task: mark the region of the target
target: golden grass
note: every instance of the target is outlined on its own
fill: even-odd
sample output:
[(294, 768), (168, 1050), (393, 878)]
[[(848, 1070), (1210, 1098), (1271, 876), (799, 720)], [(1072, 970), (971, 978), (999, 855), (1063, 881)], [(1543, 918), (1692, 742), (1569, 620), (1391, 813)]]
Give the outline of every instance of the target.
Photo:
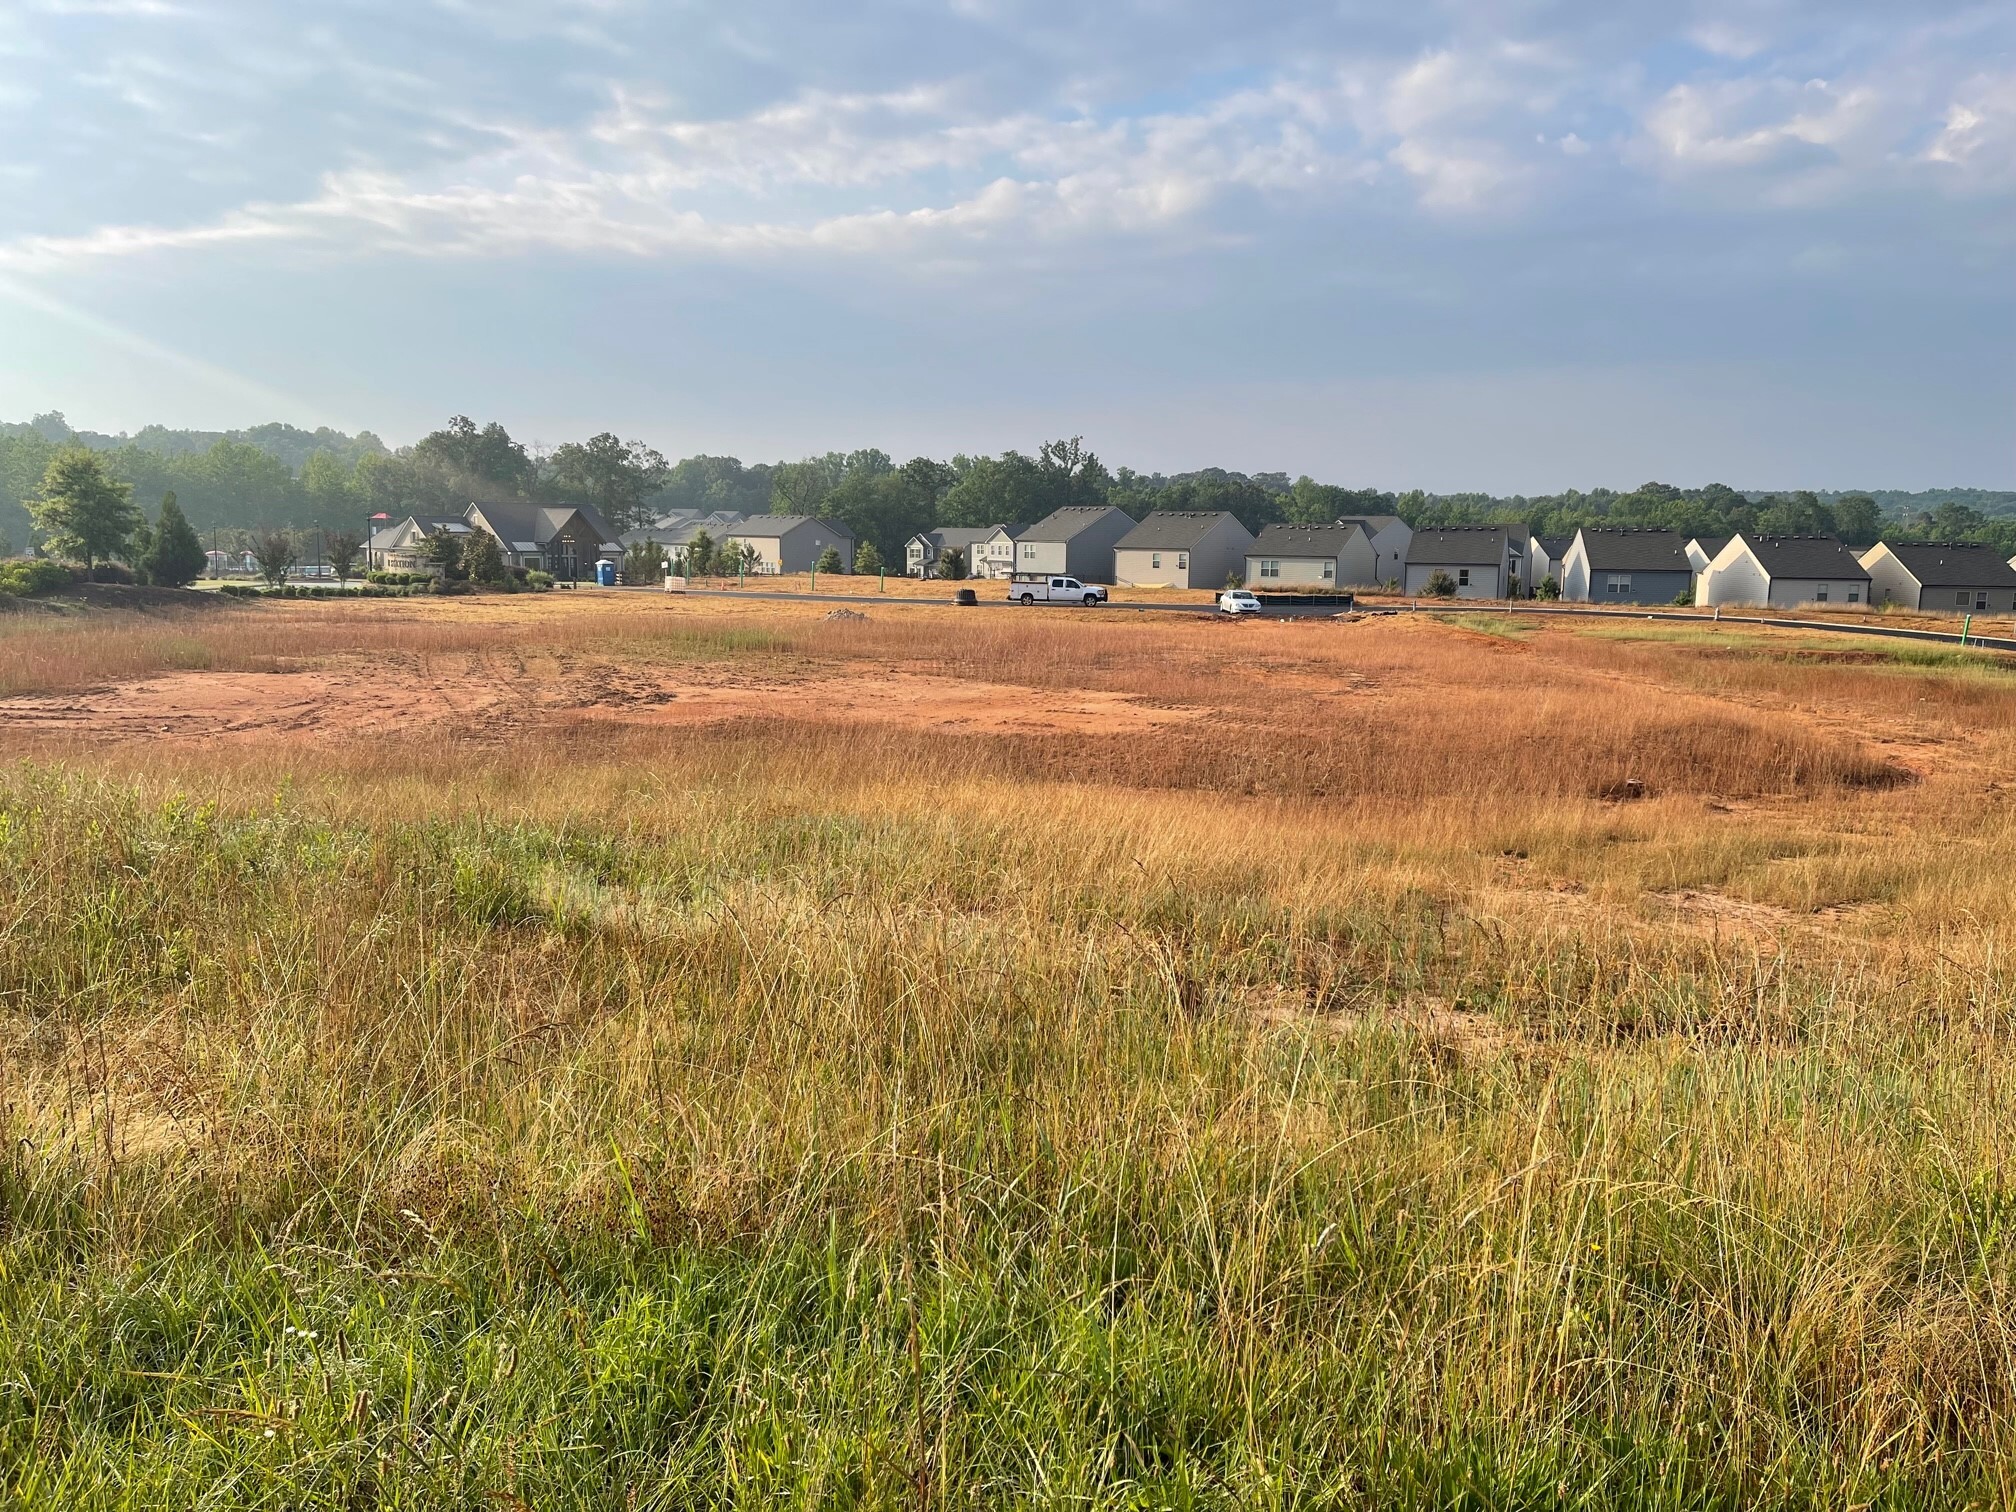
[[(300, 1494), (383, 1495), (369, 1456), (325, 1486), (352, 1447), (416, 1443), (385, 1384), (433, 1360), (426, 1436), (457, 1443), (458, 1493), (557, 1505), (621, 1504), (585, 1470), (599, 1456), (675, 1500), (707, 1483), (817, 1502), (825, 1452), (862, 1505), (917, 1504), (917, 1477), (944, 1471), (981, 1501), (1174, 1499), (1190, 1464), (1219, 1498), (1258, 1505), (1284, 1463), (1310, 1478), (1302, 1503), (1549, 1504), (1558, 1484), (1591, 1505), (2011, 1502), (1999, 1470), (2016, 1450), (2006, 1132), (2016, 1114), (2010, 734), (1977, 667), (1840, 664), (1698, 639), (1623, 642), (1551, 624), (1515, 638), (1429, 621), (1224, 625), (908, 608), (830, 624), (816, 605), (558, 600), (267, 606), (210, 620), (9, 627), (23, 689), (72, 690), (188, 664), (345, 669), (392, 657), (455, 681), (524, 674), (567, 690), (738, 677), (760, 688), (911, 673), (997, 686), (1034, 703), (1087, 688), (1201, 713), (1184, 727), (1076, 740), (762, 715), (673, 728), (550, 702), (509, 720), (434, 718), (355, 738), (138, 741), (0, 735), (20, 764), (0, 784), (0, 1100), (32, 1160), (13, 1167), (9, 1371), (88, 1406), (1, 1443), (52, 1465), (100, 1456), (155, 1493), (254, 1465)], [(234, 1300), (168, 1364), (135, 1362), (76, 1321), (77, 1296), (146, 1338), (159, 1275), (201, 1293), (189, 1263), (231, 1274)], [(657, 1360), (718, 1335), (704, 1390), (668, 1381), (626, 1396), (621, 1332), (699, 1286), (688, 1259), (714, 1267), (708, 1305), (636, 1351)], [(244, 1381), (290, 1408), (299, 1454), (236, 1441), (187, 1461), (192, 1413), (240, 1410)], [(327, 1315), (346, 1355), (295, 1375), (243, 1318)], [(530, 1454), (553, 1421), (586, 1450)], [(538, 1391), (477, 1367), (507, 1355)]]

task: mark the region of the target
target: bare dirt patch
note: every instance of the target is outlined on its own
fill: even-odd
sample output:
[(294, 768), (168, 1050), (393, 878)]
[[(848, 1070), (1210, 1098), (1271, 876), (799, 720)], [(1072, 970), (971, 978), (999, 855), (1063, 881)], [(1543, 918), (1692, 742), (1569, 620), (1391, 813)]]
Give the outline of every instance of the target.
[(1049, 691), (910, 673), (865, 671), (837, 677), (765, 678), (723, 670), (666, 673), (571, 657), (543, 667), (512, 658), (436, 656), (263, 672), (181, 672), (79, 692), (0, 699), (0, 738), (63, 736), (96, 740), (343, 739), (451, 725), (475, 734), (504, 724), (592, 722), (641, 726), (686, 726), (755, 721), (867, 724), (959, 733), (1064, 735), (1145, 731), (1194, 721), (1202, 710), (1153, 706), (1123, 694), (1090, 690)]

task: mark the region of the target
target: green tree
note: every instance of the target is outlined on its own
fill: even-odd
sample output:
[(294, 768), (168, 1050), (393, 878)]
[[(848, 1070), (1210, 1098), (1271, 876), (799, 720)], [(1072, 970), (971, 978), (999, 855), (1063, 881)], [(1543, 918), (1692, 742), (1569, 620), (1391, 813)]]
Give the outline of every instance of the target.
[(469, 575), (464, 563), (464, 552), (462, 540), (458, 535), (443, 531), (425, 538), (417, 554), (436, 568), (445, 581), (464, 581)]
[(298, 546), (293, 536), (287, 531), (270, 529), (261, 532), (256, 536), (250, 549), (261, 577), (270, 586), (281, 586), (298, 560)]
[(624, 554), (622, 569), (625, 580), (633, 584), (658, 582), (664, 575), (666, 562), (664, 548), (655, 541), (639, 541), (628, 547)]
[(502, 425), (492, 421), (479, 429), (469, 417), (456, 414), (444, 428), (429, 434), (412, 447), (411, 466), (430, 479), (441, 504), (468, 494), (520, 498), (530, 496), (538, 473), (524, 446), (514, 440)]
[(200, 540), (182, 512), (174, 492), (170, 491), (163, 498), (147, 552), (139, 564), (150, 582), (159, 586), (186, 587), (202, 575), (207, 565), (207, 556)]
[(1083, 445), (1082, 436), (1047, 442), (1040, 447), (1037, 462), (1051, 509), (1104, 503), (1113, 481), (1111, 475), (1097, 456)]
[(306, 505), (320, 519), (334, 523), (353, 512), (358, 502), (353, 489), (353, 470), (332, 453), (318, 450), (307, 458), (300, 471), (299, 484)]
[(670, 472), (663, 456), (641, 441), (624, 442), (610, 432), (596, 435), (585, 443), (568, 443), (556, 449), (550, 464), (552, 485), (560, 495), (594, 505), (613, 529), (621, 531), (647, 525), (654, 514), (649, 502), (662, 489)]
[(364, 543), (358, 533), (344, 531), (330, 534), (325, 537), (325, 553), (330, 566), (339, 584), (345, 584), (355, 574)]
[(815, 572), (838, 574), (842, 568), (842, 559), (837, 547), (828, 546), (822, 553), (815, 564)]
[(883, 572), (883, 559), (873, 540), (860, 542), (854, 557), (853, 570), (857, 575), (874, 575)]
[(1423, 592), (1428, 596), (1440, 598), (1455, 598), (1458, 586), (1455, 581), (1445, 570), (1438, 568), (1429, 577), (1423, 587)]
[(697, 530), (687, 543), (683, 555), (683, 572), (690, 577), (706, 576), (714, 567), (717, 555), (716, 543), (706, 530)]
[(144, 522), (132, 501), (132, 486), (109, 476), (97, 455), (79, 446), (62, 449), (49, 461), (38, 497), (30, 504), (30, 513), (50, 549), (56, 553), (81, 558), (89, 570), (100, 560), (128, 554), (133, 538)]
[(965, 580), (970, 570), (966, 552), (962, 548), (952, 547), (942, 552), (937, 562), (937, 575), (943, 579), (957, 581)]
[(473, 581), (494, 586), (504, 584), (508, 574), (500, 542), (486, 530), (476, 529), (464, 540), (462, 554), (463, 575)]
[(1875, 544), (1882, 532), (1882, 513), (1872, 497), (1855, 492), (1837, 499), (1832, 506), (1836, 533), (1843, 543), (1858, 548), (1866, 548)]

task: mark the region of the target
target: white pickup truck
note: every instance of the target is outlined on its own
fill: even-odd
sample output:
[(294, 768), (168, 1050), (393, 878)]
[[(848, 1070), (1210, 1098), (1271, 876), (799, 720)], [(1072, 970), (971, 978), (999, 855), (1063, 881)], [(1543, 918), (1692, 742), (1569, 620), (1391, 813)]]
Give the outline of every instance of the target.
[(1042, 574), (1014, 574), (1009, 581), (1007, 597), (1009, 601), (1029, 605), (1041, 602), (1067, 602), (1093, 606), (1107, 601), (1108, 591), (1104, 585), (1083, 583), (1071, 576)]

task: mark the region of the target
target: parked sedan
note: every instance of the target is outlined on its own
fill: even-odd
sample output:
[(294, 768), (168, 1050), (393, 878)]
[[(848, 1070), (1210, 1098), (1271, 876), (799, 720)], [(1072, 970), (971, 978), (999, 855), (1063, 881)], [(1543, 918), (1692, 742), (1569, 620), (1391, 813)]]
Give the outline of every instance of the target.
[(1253, 592), (1243, 589), (1233, 589), (1222, 592), (1216, 605), (1221, 613), (1234, 616), (1261, 613), (1263, 605)]

